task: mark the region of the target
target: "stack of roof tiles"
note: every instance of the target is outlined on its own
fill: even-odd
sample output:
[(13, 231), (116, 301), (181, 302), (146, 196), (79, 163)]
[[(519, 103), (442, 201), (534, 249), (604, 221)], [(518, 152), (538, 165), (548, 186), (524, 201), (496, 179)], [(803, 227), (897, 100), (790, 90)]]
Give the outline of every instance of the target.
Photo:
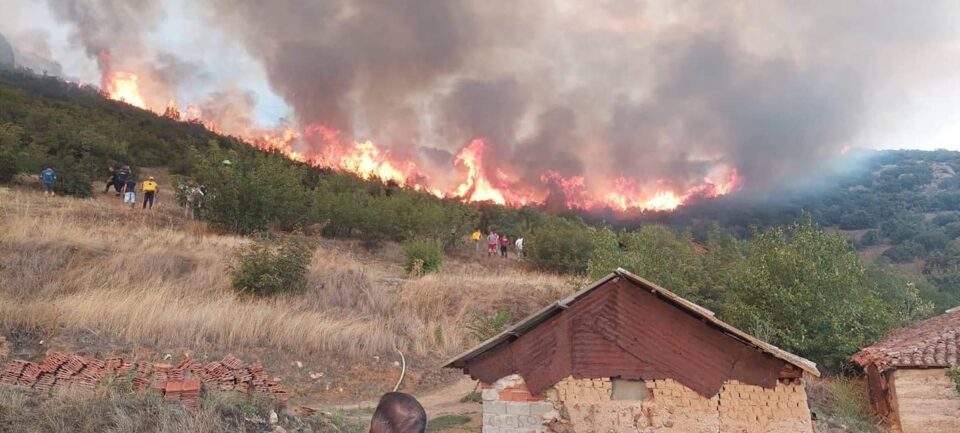
[(0, 384), (28, 387), (48, 392), (55, 387), (70, 386), (93, 388), (108, 376), (130, 378), (134, 389), (154, 388), (169, 403), (182, 405), (188, 408), (198, 408), (201, 383), (216, 389), (266, 393), (285, 401), (287, 397), (286, 391), (281, 387), (279, 379), (268, 377), (261, 364), (247, 364), (232, 355), (227, 355), (223, 360), (203, 364), (186, 357), (177, 365), (134, 361), (117, 356), (102, 360), (57, 352), (51, 352), (38, 363), (20, 360), (9, 361), (0, 371)]
[(874, 363), (880, 372), (891, 368), (908, 367), (922, 368), (945, 367), (958, 364), (958, 352), (960, 352), (960, 309), (951, 309), (945, 314), (921, 321), (893, 332), (877, 343), (862, 350), (852, 357), (853, 361), (864, 367)]

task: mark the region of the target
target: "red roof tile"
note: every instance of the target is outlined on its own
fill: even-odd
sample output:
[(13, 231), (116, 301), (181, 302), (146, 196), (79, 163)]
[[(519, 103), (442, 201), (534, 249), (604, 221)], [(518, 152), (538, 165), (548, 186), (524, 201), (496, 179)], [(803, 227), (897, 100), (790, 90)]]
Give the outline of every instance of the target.
[(883, 339), (873, 345), (863, 349), (852, 357), (852, 360), (863, 367), (874, 363), (880, 371), (903, 367), (945, 367), (957, 364), (960, 345), (960, 309), (953, 309), (942, 315), (921, 321), (892, 332)]

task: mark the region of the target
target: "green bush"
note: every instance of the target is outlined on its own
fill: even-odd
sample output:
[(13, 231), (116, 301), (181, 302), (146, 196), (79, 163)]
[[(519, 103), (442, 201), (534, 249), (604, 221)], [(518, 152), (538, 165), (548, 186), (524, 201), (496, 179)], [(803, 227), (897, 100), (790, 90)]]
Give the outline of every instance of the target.
[(680, 235), (663, 225), (645, 225), (632, 232), (623, 232), (618, 235), (607, 229), (597, 231), (595, 246), (588, 262), (588, 273), (593, 278), (600, 278), (618, 267), (626, 269), (649, 280), (696, 302), (701, 302), (698, 292), (706, 286), (705, 279), (707, 275), (703, 270), (703, 256), (696, 251), (695, 244), (688, 233)]
[(917, 298), (917, 291), (896, 286), (897, 293), (880, 293), (867, 276), (866, 269), (855, 252), (841, 235), (824, 233), (807, 218), (784, 229), (773, 229), (757, 234), (746, 249), (744, 266), (733, 267), (719, 281), (726, 287), (723, 312), (725, 319), (746, 330), (767, 339), (784, 349), (812, 359), (830, 368), (836, 367), (857, 350), (881, 337), (891, 327), (902, 325), (907, 318), (916, 319), (911, 311), (900, 311), (906, 308), (913, 310), (923, 302), (918, 299), (905, 300), (904, 297)]
[(466, 327), (479, 341), (484, 341), (498, 334), (504, 330), (509, 323), (513, 316), (512, 311), (501, 309), (492, 314), (475, 313)]
[(270, 240), (263, 237), (248, 245), (241, 248), (237, 254), (237, 265), (233, 268), (232, 281), (233, 287), (241, 293), (262, 296), (267, 296), (282, 293), (302, 291), (306, 285), (307, 268), (312, 256), (312, 251), (301, 243), (291, 240)]
[(556, 272), (581, 274), (587, 271), (589, 260), (594, 247), (594, 239), (596, 230), (587, 226), (582, 222), (559, 217), (550, 216), (543, 219), (542, 223), (533, 228), (529, 235), (524, 238), (524, 254), (534, 265), (541, 269)]
[(411, 274), (421, 275), (439, 270), (442, 263), (443, 256), (440, 244), (436, 241), (414, 240), (406, 243), (404, 248), (406, 255), (405, 269)]
[(954, 382), (955, 390), (960, 394), (960, 366), (956, 365), (951, 365), (946, 371), (946, 375)]

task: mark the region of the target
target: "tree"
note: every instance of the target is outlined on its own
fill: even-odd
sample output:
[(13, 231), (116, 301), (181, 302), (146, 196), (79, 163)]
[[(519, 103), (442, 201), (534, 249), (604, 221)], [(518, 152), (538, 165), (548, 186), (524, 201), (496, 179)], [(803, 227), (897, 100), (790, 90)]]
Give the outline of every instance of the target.
[(734, 323), (786, 349), (830, 366), (836, 366), (861, 347), (881, 336), (890, 327), (900, 323), (898, 318), (868, 284), (864, 267), (845, 239), (839, 235), (828, 235), (814, 225), (808, 217), (784, 229), (776, 228), (758, 234), (747, 247), (747, 266), (727, 275), (728, 290), (724, 316)]
[(524, 252), (531, 262), (541, 269), (550, 271), (581, 274), (587, 271), (588, 263), (593, 248), (596, 229), (588, 227), (582, 222), (560, 217), (549, 216), (526, 237), (524, 243)]

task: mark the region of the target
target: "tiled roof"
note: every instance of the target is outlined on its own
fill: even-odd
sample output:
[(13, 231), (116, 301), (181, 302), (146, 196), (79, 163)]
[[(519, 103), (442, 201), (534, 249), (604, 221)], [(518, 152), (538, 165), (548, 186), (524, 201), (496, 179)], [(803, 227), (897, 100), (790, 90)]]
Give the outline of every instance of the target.
[(955, 308), (942, 315), (921, 321), (892, 332), (875, 344), (863, 349), (852, 357), (853, 361), (864, 367), (874, 363), (880, 371), (902, 367), (945, 367), (957, 364), (960, 345), (960, 309)]

